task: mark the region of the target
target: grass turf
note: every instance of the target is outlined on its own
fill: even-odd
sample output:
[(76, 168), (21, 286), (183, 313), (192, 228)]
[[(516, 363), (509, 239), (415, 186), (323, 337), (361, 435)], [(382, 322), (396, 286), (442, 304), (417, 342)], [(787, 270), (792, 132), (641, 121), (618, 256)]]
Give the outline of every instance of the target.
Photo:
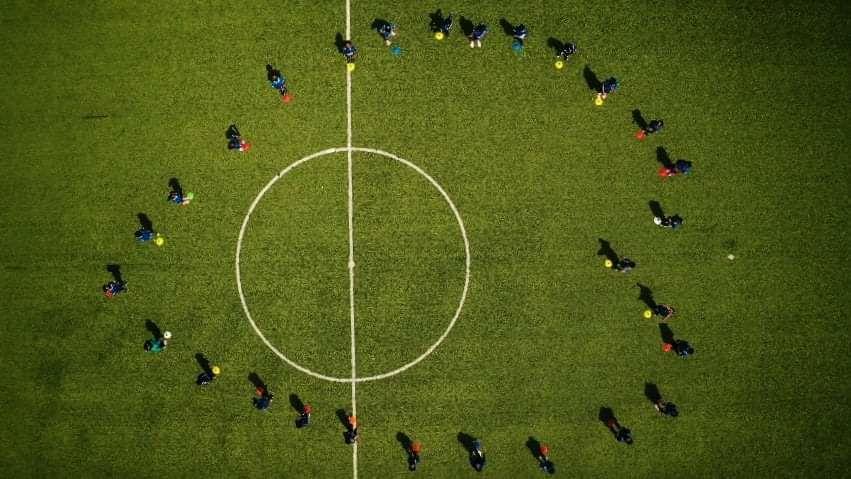
[[(392, 379), (357, 386), (362, 439), (358, 468), (364, 478), (407, 474), (398, 431), (425, 443), (421, 473), (434, 478), (473, 475), (456, 435), (461, 431), (483, 439), (492, 477), (533, 477), (540, 473), (524, 444), (530, 435), (550, 444), (559, 475), (666, 477), (687, 469), (697, 476), (840, 476), (848, 457), (844, 400), (848, 395), (848, 281), (840, 262), (848, 253), (849, 50), (849, 11), (841, 2), (613, 2), (604, 7), (595, 2), (458, 2), (450, 4), (361, 1), (352, 4), (352, 29), (361, 54), (353, 79), (354, 144), (392, 151), (420, 165), (444, 186), (463, 214), (471, 240), (473, 275), (468, 302), (451, 336), (425, 362)], [(12, 2), (1, 12), (0, 125), (7, 132), (0, 212), (3, 318), (0, 466), (10, 477), (65, 475), (181, 476), (202, 469), (215, 476), (279, 473), (291, 477), (344, 477), (351, 473), (351, 455), (334, 412), (350, 406), (350, 386), (314, 380), (282, 364), (254, 335), (241, 311), (232, 269), (236, 238), (244, 213), (257, 192), (280, 170), (309, 153), (345, 144), (345, 75), (332, 40), (344, 27), (344, 2), (258, 2), (237, 8), (223, 2), (77, 4)], [(373, 375), (410, 361), (441, 333), (458, 299), (463, 261), (457, 230), (445, 204), (421, 178), (385, 159), (355, 153), (356, 290), (359, 372)], [(347, 375), (349, 355), (345, 154), (319, 158), (288, 175), (263, 199), (246, 237), (246, 291), (257, 320), (271, 340), (303, 365), (331, 374)], [(671, 329), (697, 347), (698, 355), (684, 362), (662, 353), (657, 325), (642, 318), (636, 281), (679, 309)], [(427, 32), (428, 13), (440, 7), (492, 25), (484, 49), (472, 51), (456, 32), (439, 44)], [(693, 177), (658, 181), (655, 148), (696, 162)], [(628, 277), (605, 271), (596, 253), (601, 237), (640, 265)], [(601, 78), (617, 75), (623, 87), (600, 108), (595, 107), (583, 74), (585, 64)], [(644, 382), (654, 382), (683, 412), (675, 422), (658, 418), (643, 395)], [(392, 57), (368, 28), (374, 17), (398, 22), (403, 56)], [(636, 435), (632, 448), (616, 443), (596, 417), (601, 406), (609, 406)], [(168, 351), (156, 357), (141, 352), (148, 318), (176, 335)], [(169, 240), (163, 249), (135, 246), (131, 234), (142, 211)], [(109, 302), (97, 294), (108, 263), (119, 263), (131, 291)], [(278, 64), (289, 79), (296, 101), (283, 106), (264, 81), (263, 64)], [(501, 17), (528, 25), (532, 33), (524, 58), (517, 58), (497, 23)], [(631, 110), (666, 119), (666, 130), (640, 144), (632, 138)], [(250, 408), (252, 370), (279, 395), (269, 415)], [(196, 352), (205, 352), (225, 373), (206, 390), (193, 385)], [(661, 231), (650, 222), (650, 199), (687, 219), (681, 232)], [(547, 37), (576, 41), (580, 51), (562, 72), (553, 68)], [(298, 432), (286, 397), (293, 392), (315, 406), (314, 425)], [(173, 175), (198, 196), (186, 209), (165, 204), (166, 182)], [(245, 155), (226, 152), (223, 131), (234, 121), (255, 146)]]

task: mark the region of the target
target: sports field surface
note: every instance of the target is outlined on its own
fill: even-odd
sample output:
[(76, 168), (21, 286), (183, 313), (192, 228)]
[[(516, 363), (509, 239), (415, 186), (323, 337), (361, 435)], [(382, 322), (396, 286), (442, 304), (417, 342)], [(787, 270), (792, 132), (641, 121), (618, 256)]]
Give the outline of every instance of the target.
[[(544, 477), (527, 443), (548, 443), (558, 477), (846, 477), (849, 458), (849, 241), (851, 121), (851, 6), (842, 0), (496, 1), (380, 1), (376, 0), (9, 2), (0, 9), (0, 124), (4, 137), (0, 174), (0, 366), (0, 477), (279, 477), (294, 478), (475, 477), (462, 438), (480, 438), (488, 461), (481, 477)], [(697, 352), (685, 360), (663, 351), (659, 318), (645, 319), (642, 291), (678, 310), (666, 325)], [(660, 179), (658, 150), (695, 163), (689, 176)], [(638, 264), (627, 275), (603, 267), (600, 239)], [(598, 416), (607, 407), (633, 432), (634, 445), (619, 444)], [(148, 320), (174, 334), (165, 352), (144, 352)], [(284, 104), (266, 80), (265, 64), (273, 64), (285, 74), (294, 101)], [(649, 383), (680, 408), (679, 418), (661, 417), (644, 394)], [(457, 19), (451, 35), (438, 42), (429, 26), (429, 14), (439, 9)], [(460, 17), (491, 26), (482, 48), (470, 49)], [(686, 220), (677, 231), (654, 226), (651, 201)], [(135, 242), (141, 212), (166, 241), (161, 247)], [(252, 372), (276, 395), (268, 412), (254, 409)], [(370, 26), (378, 18), (398, 24), (397, 56)], [(637, 142), (634, 109), (646, 119), (664, 118), (665, 129)], [(408, 472), (402, 435), (423, 442), (422, 462), (415, 473)], [(515, 51), (499, 20), (530, 27), (524, 52)], [(340, 414), (356, 410), (360, 426), (357, 446), (345, 444)], [(558, 71), (550, 38), (576, 43), (579, 51)], [(224, 131), (234, 122), (253, 147), (247, 152), (228, 151)], [(198, 387), (198, 352), (222, 370), (212, 385)], [(128, 291), (106, 299), (100, 287), (113, 278), (106, 265), (117, 265)], [(166, 202), (171, 177), (196, 196), (187, 207)], [(334, 42), (350, 35), (360, 52), (350, 73)], [(593, 82), (615, 76), (621, 87), (596, 107)], [(314, 406), (310, 427), (295, 428), (299, 400)]]

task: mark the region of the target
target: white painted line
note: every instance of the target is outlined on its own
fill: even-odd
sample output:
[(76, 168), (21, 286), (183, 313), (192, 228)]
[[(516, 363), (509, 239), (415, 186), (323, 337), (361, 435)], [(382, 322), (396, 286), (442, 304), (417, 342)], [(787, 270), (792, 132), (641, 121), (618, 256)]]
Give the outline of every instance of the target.
[[(235, 267), (238, 292), (243, 310), (253, 330), (267, 347), (287, 364), (299, 371), (310, 376), (327, 381), (341, 383), (374, 381), (388, 378), (404, 372), (425, 359), (436, 350), (449, 335), (460, 316), (467, 297), (470, 281), (471, 260), (470, 245), (465, 225), (459, 211), (448, 194), (438, 182), (414, 163), (382, 150), (354, 147), (340, 147), (326, 149), (307, 156), (288, 166), (272, 179), (258, 194), (250, 206), (242, 223), (237, 242)], [(314, 371), (297, 363), (286, 356), (267, 339), (255, 322), (250, 312), (243, 288), (240, 267), (240, 257), (245, 236), (253, 212), (264, 196), (274, 184), (294, 169), (311, 160), (324, 156), (349, 151), (371, 153), (385, 157), (401, 163), (411, 168), (429, 181), (440, 193), (448, 204), (455, 217), (463, 240), (465, 252), (465, 270), (463, 290), (456, 310), (449, 324), (438, 340), (423, 353), (412, 361), (396, 369), (377, 375), (356, 378), (331, 376)]]
[[(348, 235), (349, 255), (348, 260), (349, 282), (351, 349), (351, 414), (357, 417), (357, 406), (356, 383), (357, 376), (356, 365), (355, 299), (354, 295), (355, 275), (354, 246), (354, 220), (353, 175), (352, 140), (352, 80), (351, 71), (346, 67), (346, 100), (347, 122), (347, 166), (348, 188)], [(358, 441), (353, 441), (352, 458), (353, 479), (357, 479), (358, 473)], [(351, 15), (350, 0), (346, 0), (346, 39), (351, 41)]]

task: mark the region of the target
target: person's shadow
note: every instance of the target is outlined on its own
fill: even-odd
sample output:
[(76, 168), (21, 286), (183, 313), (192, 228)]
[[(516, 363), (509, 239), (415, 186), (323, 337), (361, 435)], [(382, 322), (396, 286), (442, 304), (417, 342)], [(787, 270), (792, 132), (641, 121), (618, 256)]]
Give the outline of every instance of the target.
[(124, 284), (124, 282), (120, 268), (119, 264), (107, 264), (106, 269), (112, 276), (115, 281), (120, 284)]
[(583, 76), (589, 89), (595, 92), (601, 91), (602, 83), (597, 76), (593, 71), (590, 66), (586, 64), (583, 70)]
[(346, 443), (349, 444), (352, 442), (352, 430), (351, 425), (348, 420), (348, 416), (347, 412), (343, 409), (336, 409), (336, 415), (341, 424), (344, 426), (343, 438)]
[(506, 36), (513, 37), (514, 31), (515, 26), (509, 22), (506, 18), (502, 17), (499, 21), (499, 23), (503, 31)]
[(386, 25), (390, 25), (390, 23), (386, 20), (378, 18), (375, 18), (371, 24), (371, 29), (378, 31), (383, 27)]
[(475, 449), (474, 447), (474, 443), (476, 439), (472, 436), (468, 434), (463, 432), (459, 432), (457, 436), (457, 440), (464, 448), (468, 455), (468, 459), (472, 467), (477, 470), (481, 470), (480, 460), (474, 453)]
[(168, 185), (172, 191), (174, 191), (183, 198), (183, 190), (181, 185), (179, 181), (176, 177), (173, 177), (168, 180)]
[(405, 433), (400, 431), (396, 435), (396, 440), (399, 442), (406, 454), (407, 458), (408, 465), (410, 470), (414, 470), (416, 466), (416, 458), (411, 450), (412, 442), (411, 438)]
[(644, 303), (648, 308), (652, 310), (656, 308), (657, 304), (654, 299), (652, 290), (648, 287), (640, 283), (636, 283), (636, 285), (640, 291), (639, 297), (638, 299)]
[(532, 455), (537, 461), (539, 466), (546, 472), (550, 474), (555, 474), (555, 467), (552, 461), (543, 458), (540, 451), (541, 443), (534, 437), (530, 436), (526, 442), (526, 446), (529, 450)]
[(648, 201), (648, 205), (654, 217), (660, 218), (664, 218), (664, 211), (661, 206), (659, 202), (655, 200)]
[(656, 154), (657, 160), (660, 164), (666, 168), (673, 168), (673, 163), (668, 153), (664, 147), (660, 146), (656, 150)]
[(137, 216), (140, 225), (142, 229), (153, 231), (153, 226), (152, 222), (148, 216), (144, 213), (138, 213)]
[(338, 52), (342, 54), (345, 43), (343, 36), (339, 31), (335, 36), (335, 40), (334, 45)]
[(566, 44), (560, 40), (550, 36), (547, 40), (547, 45), (553, 50), (555, 55), (559, 55)]
[(461, 30), (466, 37), (471, 37), (474, 27), (474, 23), (469, 19), (463, 16), (459, 17), (459, 25)]
[(639, 129), (644, 130), (646, 129), (648, 125), (641, 112), (639, 109), (634, 109), (632, 112), (633, 121)]
[(265, 391), (268, 389), (265, 383), (261, 378), (256, 372), (251, 372), (248, 376), (248, 380), (251, 382), (255, 389), (260, 388)]
[(611, 424), (613, 420), (616, 425), (617, 420), (612, 409), (604, 406), (599, 409), (598, 418), (614, 436), (617, 433), (615, 428)]
[(152, 334), (155, 339), (159, 339), (163, 337), (161, 330), (156, 323), (151, 320), (145, 320), (145, 326), (147, 330), (151, 334)]
[(659, 327), (661, 339), (664, 344), (669, 344), (674, 345), (676, 341), (675, 336), (672, 330), (668, 324), (664, 323), (659, 323)]
[(210, 362), (205, 356), (204, 354), (199, 352), (195, 356), (196, 361), (203, 372), (209, 375), (212, 375), (212, 372)]
[(302, 414), (304, 410), (304, 403), (300, 397), (295, 393), (291, 393), (289, 396), (289, 402), (291, 406), (298, 414)]
[(540, 452), (540, 442), (534, 437), (530, 436), (526, 442), (526, 446), (535, 459), (538, 460)]
[(432, 32), (435, 33), (442, 30), (443, 25), (445, 18), (441, 9), (437, 9), (436, 11), (429, 13), (430, 23), (429, 25)]
[(661, 394), (657, 386), (653, 383), (646, 382), (644, 390), (645, 397), (653, 404), (657, 404), (661, 399)]
[(597, 238), (600, 244), (600, 249), (597, 254), (598, 256), (602, 255), (612, 262), (613, 265), (619, 261), (619, 257), (613, 249), (608, 241), (601, 238)]

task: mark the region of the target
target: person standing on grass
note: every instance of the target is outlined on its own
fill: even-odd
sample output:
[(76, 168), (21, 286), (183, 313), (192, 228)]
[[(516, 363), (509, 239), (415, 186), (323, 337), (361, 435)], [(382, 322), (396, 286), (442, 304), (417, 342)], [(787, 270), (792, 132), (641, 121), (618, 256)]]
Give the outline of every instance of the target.
[(577, 50), (575, 44), (569, 42), (564, 44), (559, 52), (558, 56), (562, 58), (565, 62), (569, 61), (570, 57), (575, 54)]
[(354, 415), (349, 415), (347, 419), (348, 424), (347, 425), (348, 428), (347, 441), (350, 444), (354, 444), (358, 439), (358, 426), (357, 417)]
[(279, 92), (282, 96), (286, 94), (288, 90), (286, 83), (286, 79), (279, 69), (274, 68), (271, 64), (267, 64), (266, 67), (267, 75), (267, 79), (269, 82), (271, 87)]
[(111, 298), (127, 290), (125, 281), (117, 281), (113, 280), (103, 285), (102, 290), (103, 294), (108, 298)]
[(683, 340), (678, 340), (674, 342), (673, 348), (679, 357), (683, 359), (687, 359), (687, 358), (695, 353), (694, 349), (687, 341)]
[(480, 439), (475, 439), (472, 444), (471, 457), (471, 461), (473, 466), (475, 470), (481, 472), (486, 464), (486, 458), (482, 446)]
[(420, 461), (420, 457), (422, 450), (422, 444), (418, 441), (414, 441), (409, 448), (409, 457), (408, 461), (409, 465), (409, 470), (415, 471)]
[(528, 36), (529, 33), (527, 28), (524, 24), (520, 24), (515, 26), (512, 31), (512, 35), (516, 42), (523, 46), (525, 45), (525, 40)]
[(681, 227), (684, 221), (682, 217), (678, 215), (671, 216), (654, 217), (654, 223), (661, 227), (675, 229)]
[(611, 77), (602, 82), (600, 90), (597, 95), (599, 99), (606, 99), (608, 95), (614, 93), (619, 87), (619, 81), (615, 77)]
[(312, 412), (312, 406), (309, 404), (304, 404), (304, 405), (297, 421), (297, 427), (300, 428), (305, 427), (309, 425)]
[(644, 130), (645, 134), (653, 134), (659, 132), (664, 126), (663, 120), (659, 119), (654, 119), (649, 122), (647, 126)]
[(477, 47), (482, 48), (482, 41), (489, 31), (488, 25), (482, 23), (474, 27), (474, 28), (470, 36), (470, 47), (472, 48)]
[(626, 257), (619, 259), (614, 263), (613, 268), (614, 270), (619, 271), (623, 273), (627, 273), (636, 267), (636, 263), (630, 259)]
[(653, 313), (658, 316), (660, 316), (662, 321), (668, 320), (673, 317), (676, 311), (672, 306), (665, 304), (657, 304), (653, 309)]
[(377, 29), (384, 41), (385, 46), (390, 46), (393, 40), (397, 35), (397, 25), (389, 22), (385, 22), (380, 24)]
[(661, 398), (654, 403), (654, 408), (663, 416), (675, 418), (678, 417), (679, 412), (677, 406), (673, 403), (664, 401)]
[(554, 467), (552, 463), (549, 458), (549, 447), (545, 444), (541, 444), (539, 447), (538, 458), (541, 469), (546, 472), (552, 474), (555, 472)]
[(453, 18), (451, 13), (439, 23), (438, 27), (439, 31), (443, 33), (445, 37), (448, 37), (453, 26)]
[(228, 140), (228, 150), (237, 150), (241, 152), (245, 152), (249, 150), (251, 146), (247, 141), (243, 139), (240, 132), (235, 124), (231, 124), (226, 131), (226, 137)]
[(630, 430), (624, 427), (618, 422), (616, 418), (612, 417), (608, 419), (606, 424), (610, 430), (614, 434), (617, 441), (622, 442), (628, 445), (632, 445), (633, 441)]
[(355, 61), (357, 54), (357, 49), (354, 45), (351, 40), (346, 40), (343, 45), (341, 50), (344, 56), (347, 63), (352, 63)]
[(164, 351), (168, 344), (168, 340), (172, 337), (170, 332), (166, 331), (162, 337), (155, 337), (154, 339), (148, 340), (144, 343), (144, 350), (147, 352), (158, 353)]
[(273, 394), (269, 391), (265, 385), (261, 385), (256, 387), (255, 391), (256, 397), (253, 398), (253, 403), (255, 408), (261, 411), (266, 411), (270, 406), (273, 398)]
[(196, 379), (196, 384), (200, 386), (206, 386), (210, 384), (217, 378), (220, 373), (220, 368), (217, 366), (213, 366), (211, 369), (203, 371)]
[(674, 169), (677, 174), (689, 175), (692, 169), (692, 164), (689, 160), (679, 159), (674, 163)]
[(138, 243), (144, 243), (153, 240), (157, 234), (153, 230), (147, 227), (142, 227), (133, 234)]

